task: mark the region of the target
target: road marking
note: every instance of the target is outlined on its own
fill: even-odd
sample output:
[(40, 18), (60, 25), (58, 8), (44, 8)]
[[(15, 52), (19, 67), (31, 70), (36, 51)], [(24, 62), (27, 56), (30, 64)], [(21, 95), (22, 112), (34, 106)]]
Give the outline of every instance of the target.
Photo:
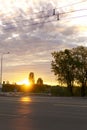
[(17, 117), (19, 115), (13, 114), (1, 114), (0, 112), (0, 116), (4, 116), (13, 117)]
[(22, 118), (26, 118), (27, 116), (27, 114), (9, 114), (5, 113), (7, 114), (1, 113), (0, 112), (0, 117), (11, 117)]
[(57, 103), (53, 105), (55, 106), (59, 106), (72, 107), (78, 107), (83, 108), (87, 108), (87, 105), (79, 104), (69, 104), (61, 103)]

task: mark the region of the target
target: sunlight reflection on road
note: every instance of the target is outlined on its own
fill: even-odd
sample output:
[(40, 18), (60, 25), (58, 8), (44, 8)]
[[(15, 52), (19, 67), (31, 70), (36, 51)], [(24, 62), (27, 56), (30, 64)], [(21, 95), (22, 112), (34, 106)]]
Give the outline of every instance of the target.
[(25, 97), (21, 97), (20, 100), (20, 101), (24, 103), (28, 103), (32, 101), (30, 97), (26, 96)]

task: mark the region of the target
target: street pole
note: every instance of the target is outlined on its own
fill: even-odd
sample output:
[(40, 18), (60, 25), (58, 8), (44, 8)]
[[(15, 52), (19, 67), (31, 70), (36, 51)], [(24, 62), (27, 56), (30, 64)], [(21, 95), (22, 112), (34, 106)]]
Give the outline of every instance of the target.
[(1, 71), (0, 84), (0, 88), (2, 88), (3, 80), (3, 55), (8, 54), (10, 53), (8, 52), (6, 53), (2, 53), (1, 56)]
[(2, 62), (3, 58), (3, 54), (1, 54), (1, 82), (0, 80), (1, 86), (0, 86), (2, 89), (2, 64), (3, 60)]

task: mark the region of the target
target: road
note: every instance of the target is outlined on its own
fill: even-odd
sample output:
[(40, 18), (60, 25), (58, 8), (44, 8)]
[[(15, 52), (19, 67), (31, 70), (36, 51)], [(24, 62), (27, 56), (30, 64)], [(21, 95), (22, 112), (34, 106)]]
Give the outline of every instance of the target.
[(87, 130), (87, 98), (81, 98), (63, 97), (50, 97), (30, 96), (26, 96), (24, 97), (0, 97), (0, 130)]

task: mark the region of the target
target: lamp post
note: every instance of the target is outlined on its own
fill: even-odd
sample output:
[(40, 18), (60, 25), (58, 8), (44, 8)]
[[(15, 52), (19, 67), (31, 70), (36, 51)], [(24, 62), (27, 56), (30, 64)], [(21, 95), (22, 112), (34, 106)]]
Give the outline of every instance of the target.
[(1, 70), (0, 83), (0, 88), (2, 88), (3, 80), (2, 82), (3, 78), (2, 80), (3, 76), (3, 57), (5, 54), (9, 54), (9, 52), (5, 53), (2, 53), (1, 56)]

